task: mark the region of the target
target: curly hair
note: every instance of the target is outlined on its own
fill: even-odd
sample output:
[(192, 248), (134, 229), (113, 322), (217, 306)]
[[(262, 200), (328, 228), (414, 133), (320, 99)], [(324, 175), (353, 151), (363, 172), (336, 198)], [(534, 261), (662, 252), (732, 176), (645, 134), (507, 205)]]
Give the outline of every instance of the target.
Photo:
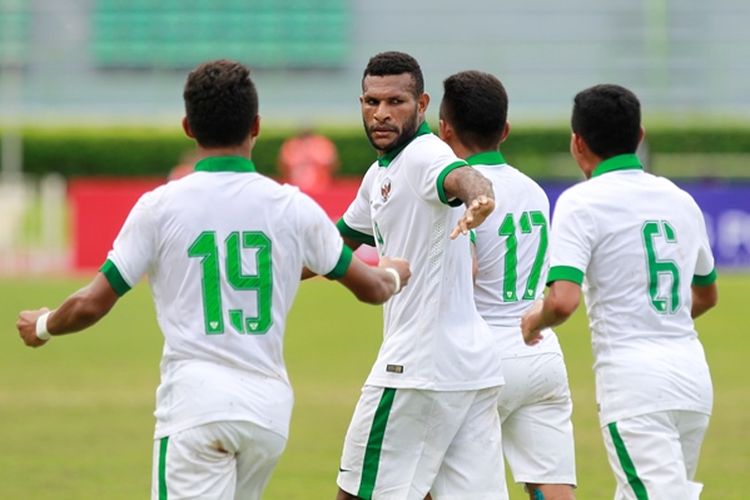
[(507, 120), (508, 98), (504, 87), (498, 78), (488, 73), (477, 71), (463, 71), (449, 77), (443, 81), (444, 93), (440, 108), (440, 116), (452, 126), (461, 142), (467, 146), (480, 148), (486, 150), (496, 149), (499, 145)]
[(183, 94), (188, 122), (197, 142), (204, 147), (219, 147), (239, 145), (245, 140), (258, 113), (258, 96), (255, 86), (250, 77), (250, 69), (237, 62), (226, 60), (216, 60), (201, 64), (188, 74)]
[(414, 83), (413, 94), (418, 97), (424, 92), (424, 81), (421, 69), (417, 61), (411, 56), (405, 53), (394, 51), (390, 51), (377, 54), (370, 59), (363, 73), (362, 80), (362, 87), (364, 91), (364, 81), (367, 76), (382, 76), (399, 75), (407, 73), (411, 75)]
[(604, 159), (623, 154), (635, 153), (639, 143), (641, 122), (640, 103), (636, 96), (626, 88), (612, 84), (600, 84), (581, 91), (575, 96), (571, 122), (572, 131), (583, 139), (594, 154)]

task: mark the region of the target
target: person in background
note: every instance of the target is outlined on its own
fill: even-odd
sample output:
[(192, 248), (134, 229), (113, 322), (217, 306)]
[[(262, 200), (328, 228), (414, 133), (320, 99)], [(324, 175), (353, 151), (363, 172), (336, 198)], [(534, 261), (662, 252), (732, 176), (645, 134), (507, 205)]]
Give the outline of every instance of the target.
[(283, 143), (278, 155), (278, 167), (284, 181), (297, 186), (303, 191), (313, 193), (323, 191), (330, 186), (333, 174), (339, 168), (339, 158), (335, 144), (328, 138), (309, 129), (305, 129), (297, 135), (288, 139)]

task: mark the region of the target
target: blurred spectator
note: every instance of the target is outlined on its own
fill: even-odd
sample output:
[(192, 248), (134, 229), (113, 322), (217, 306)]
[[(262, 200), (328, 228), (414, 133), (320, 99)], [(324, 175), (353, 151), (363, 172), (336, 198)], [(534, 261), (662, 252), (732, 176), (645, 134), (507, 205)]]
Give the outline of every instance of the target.
[(333, 172), (339, 167), (339, 159), (335, 144), (328, 138), (309, 129), (305, 129), (297, 135), (286, 140), (279, 151), (278, 166), (284, 181), (297, 186), (303, 191), (312, 192), (322, 191), (330, 185)]
[(168, 175), (168, 181), (176, 180), (192, 173), (195, 165), (200, 158), (196, 150), (192, 149), (186, 151), (182, 154), (178, 163), (170, 171)]

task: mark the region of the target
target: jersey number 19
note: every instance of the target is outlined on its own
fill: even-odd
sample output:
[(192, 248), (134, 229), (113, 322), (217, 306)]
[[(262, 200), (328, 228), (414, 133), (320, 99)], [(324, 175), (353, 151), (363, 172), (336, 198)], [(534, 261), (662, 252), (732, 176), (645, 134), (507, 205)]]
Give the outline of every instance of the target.
[[(201, 259), (202, 273), (201, 285), (206, 334), (224, 334), (224, 312), (222, 304), (221, 283), (223, 278), (236, 291), (256, 290), (257, 294), (257, 315), (246, 317), (242, 309), (229, 309), (228, 314), (231, 325), (238, 333), (259, 335), (267, 332), (272, 323), (271, 305), (272, 301), (272, 284), (271, 241), (264, 233), (255, 231), (241, 232), (233, 232), (225, 239), (226, 255), (223, 277), (221, 272), (215, 231), (205, 231), (196, 238), (187, 251), (188, 257)], [(256, 274), (248, 275), (242, 273), (242, 249), (256, 249)]]

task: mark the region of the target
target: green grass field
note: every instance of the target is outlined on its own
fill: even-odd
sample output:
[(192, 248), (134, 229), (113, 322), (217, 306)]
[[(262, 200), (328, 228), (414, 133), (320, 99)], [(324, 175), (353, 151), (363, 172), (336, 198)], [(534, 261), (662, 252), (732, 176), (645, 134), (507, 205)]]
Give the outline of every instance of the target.
[[(56, 305), (69, 293), (86, 282), (80, 279), (18, 280), (0, 279), (0, 315), (4, 323), (0, 343), (0, 500), (126, 499), (148, 498), (150, 489), (154, 392), (158, 382), (161, 342), (147, 285), (141, 283), (104, 320), (86, 333), (56, 339), (38, 351), (24, 347), (13, 327), (19, 309)], [(302, 285), (287, 327), (286, 358), (297, 398), (288, 446), (264, 497), (269, 500), (333, 499), (338, 461), (343, 437), (361, 385), (376, 354), (381, 334), (380, 308), (361, 305), (340, 286), (318, 278)], [(746, 499), (744, 481), (750, 468), (750, 379), (745, 372), (750, 343), (744, 325), (741, 301), (750, 289), (750, 275), (721, 275), (720, 280), (720, 305), (697, 322), (714, 377), (715, 397), (714, 414), (704, 446), (697, 479), (705, 484), (703, 499)], [(595, 415), (591, 351), (583, 314), (579, 313), (559, 331), (566, 357), (574, 400), (574, 415), (580, 500), (612, 499), (613, 485)], [(526, 499), (520, 486), (510, 484), (512, 500)]]

